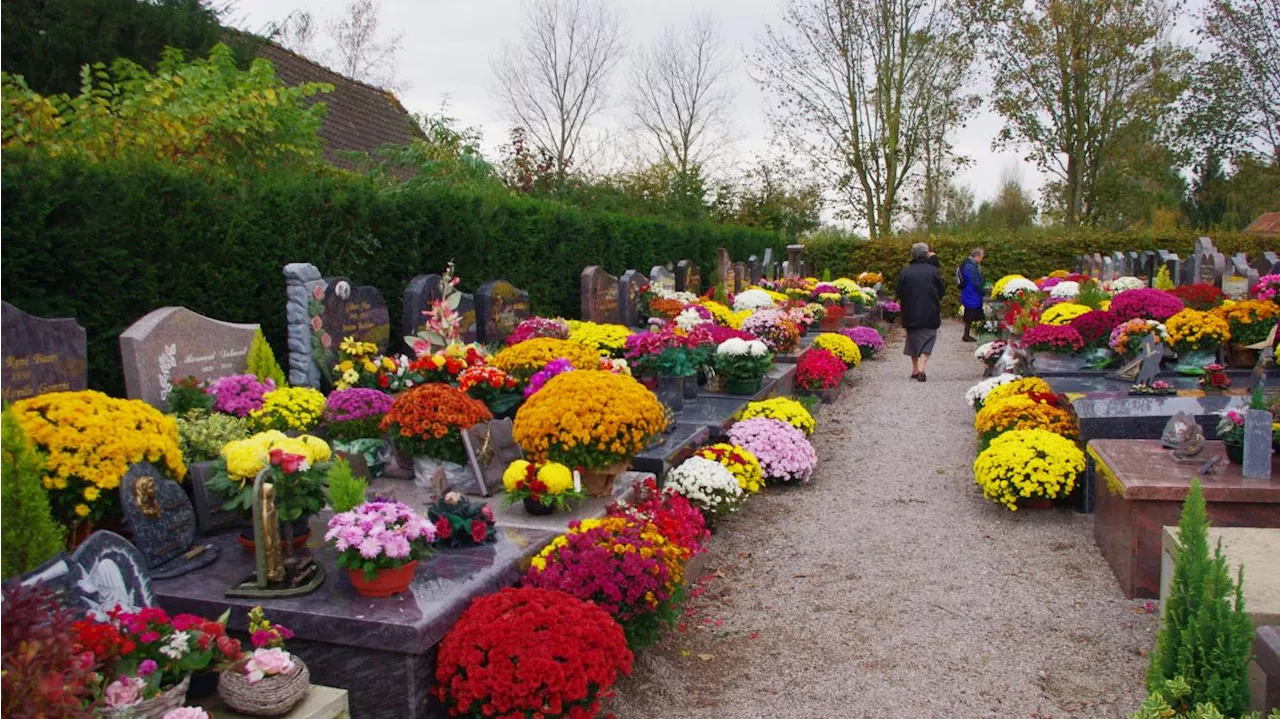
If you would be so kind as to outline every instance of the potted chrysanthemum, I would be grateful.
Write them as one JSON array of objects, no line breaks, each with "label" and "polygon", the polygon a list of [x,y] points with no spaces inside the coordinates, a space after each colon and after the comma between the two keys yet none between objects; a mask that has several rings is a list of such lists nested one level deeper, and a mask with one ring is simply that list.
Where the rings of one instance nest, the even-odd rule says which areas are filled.
[{"label": "potted chrysanthemum", "polygon": [[508,505],[521,501],[527,514],[538,516],[550,515],[558,510],[566,512],[571,510],[570,502],[583,498],[579,479],[570,468],[557,462],[532,463],[524,460],[517,460],[509,465],[503,475],[505,494],[504,503]]},{"label": "potted chrysanthemum", "polygon": [[739,394],[752,395],[759,391],[762,380],[772,364],[772,355],[765,344],[759,340],[746,340],[739,338],[728,338],[717,346],[714,362],[714,367],[717,374],[724,378],[725,390],[731,394]]},{"label": "potted chrysanthemum", "polygon": [[374,500],[363,504],[350,511],[336,514],[329,520],[325,540],[333,542],[339,553],[336,563],[347,570],[352,584],[360,595],[372,597],[384,597],[405,591],[411,583],[418,561],[429,556],[436,534],[434,525],[407,505],[396,501]]}]

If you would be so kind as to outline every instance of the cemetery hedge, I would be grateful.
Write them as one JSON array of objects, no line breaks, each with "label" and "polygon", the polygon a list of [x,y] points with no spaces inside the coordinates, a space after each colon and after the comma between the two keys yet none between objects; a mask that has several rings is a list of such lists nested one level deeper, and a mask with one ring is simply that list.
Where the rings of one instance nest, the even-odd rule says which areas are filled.
[{"label": "cemetery hedge", "polygon": [[[906,263],[911,243],[927,241],[938,255],[947,292],[946,304],[953,309],[959,306],[959,290],[954,285],[954,270],[974,246],[982,246],[986,251],[983,268],[984,280],[991,282],[1006,274],[1019,273],[1034,279],[1057,269],[1073,270],[1075,255],[1096,252],[1102,253],[1164,249],[1175,252],[1184,260],[1189,258],[1196,238],[1207,234],[1203,231],[1179,230],[1171,232],[1133,231],[1116,232],[1095,228],[1068,230],[1061,228],[1038,228],[1031,230],[995,233],[979,232],[938,235],[909,234],[887,239],[867,240],[845,234],[820,233],[806,240],[805,261],[812,274],[819,276],[828,268],[834,277],[865,271],[883,272],[890,292],[899,272]],[[1252,258],[1264,250],[1276,250],[1275,240],[1236,232],[1222,233],[1214,231],[1211,235],[1217,248],[1228,257],[1238,252],[1245,252]]]},{"label": "cemetery hedge", "polygon": [[411,276],[440,271],[451,257],[467,291],[488,279],[503,278],[529,291],[535,313],[578,317],[579,275],[584,266],[598,264],[614,274],[687,258],[699,262],[705,277],[710,276],[717,246],[725,246],[736,260],[773,246],[780,257],[785,243],[776,233],[745,227],[596,212],[538,199],[446,187],[392,187],[365,177],[326,171],[266,170],[248,181],[220,178],[151,163],[90,163],[70,158],[30,158],[6,150],[2,170],[0,296],[28,313],[46,317],[73,316],[88,330],[90,387],[122,396],[123,384],[118,335],[134,321],[160,306],[180,305],[225,322],[259,322],[278,356],[285,357],[285,284],[281,269],[288,262],[311,262],[326,276],[346,275],[357,283],[377,286],[389,305],[393,339],[400,337],[400,298]]}]

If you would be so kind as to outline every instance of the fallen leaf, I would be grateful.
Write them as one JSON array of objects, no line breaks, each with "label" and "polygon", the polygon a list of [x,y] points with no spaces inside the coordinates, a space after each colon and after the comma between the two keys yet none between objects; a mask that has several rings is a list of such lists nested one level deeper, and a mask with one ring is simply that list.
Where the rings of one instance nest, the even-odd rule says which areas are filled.
[{"label": "fallen leaf", "polygon": [[709,661],[714,659],[714,655],[710,654],[698,654],[697,656],[700,660],[705,661]]}]

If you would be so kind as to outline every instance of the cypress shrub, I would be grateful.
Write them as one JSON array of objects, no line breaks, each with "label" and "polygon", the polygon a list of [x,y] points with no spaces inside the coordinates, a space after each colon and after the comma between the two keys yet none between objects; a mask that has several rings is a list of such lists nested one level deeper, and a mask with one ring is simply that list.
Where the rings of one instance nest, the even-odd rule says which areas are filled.
[{"label": "cypress shrub", "polygon": [[45,459],[29,439],[11,409],[6,408],[0,416],[0,496],[2,503],[0,513],[3,517],[3,541],[0,549],[0,574],[7,578],[33,570],[65,548],[64,530],[54,522],[46,488],[42,485]]}]

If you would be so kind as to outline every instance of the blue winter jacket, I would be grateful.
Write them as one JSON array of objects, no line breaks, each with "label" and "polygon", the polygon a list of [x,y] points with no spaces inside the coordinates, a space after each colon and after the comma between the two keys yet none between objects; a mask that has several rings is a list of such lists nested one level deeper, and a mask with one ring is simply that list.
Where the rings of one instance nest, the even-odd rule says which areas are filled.
[{"label": "blue winter jacket", "polygon": [[977,309],[983,307],[983,279],[979,263],[970,258],[965,260],[961,268],[964,284],[961,293],[961,298],[964,308]]}]

